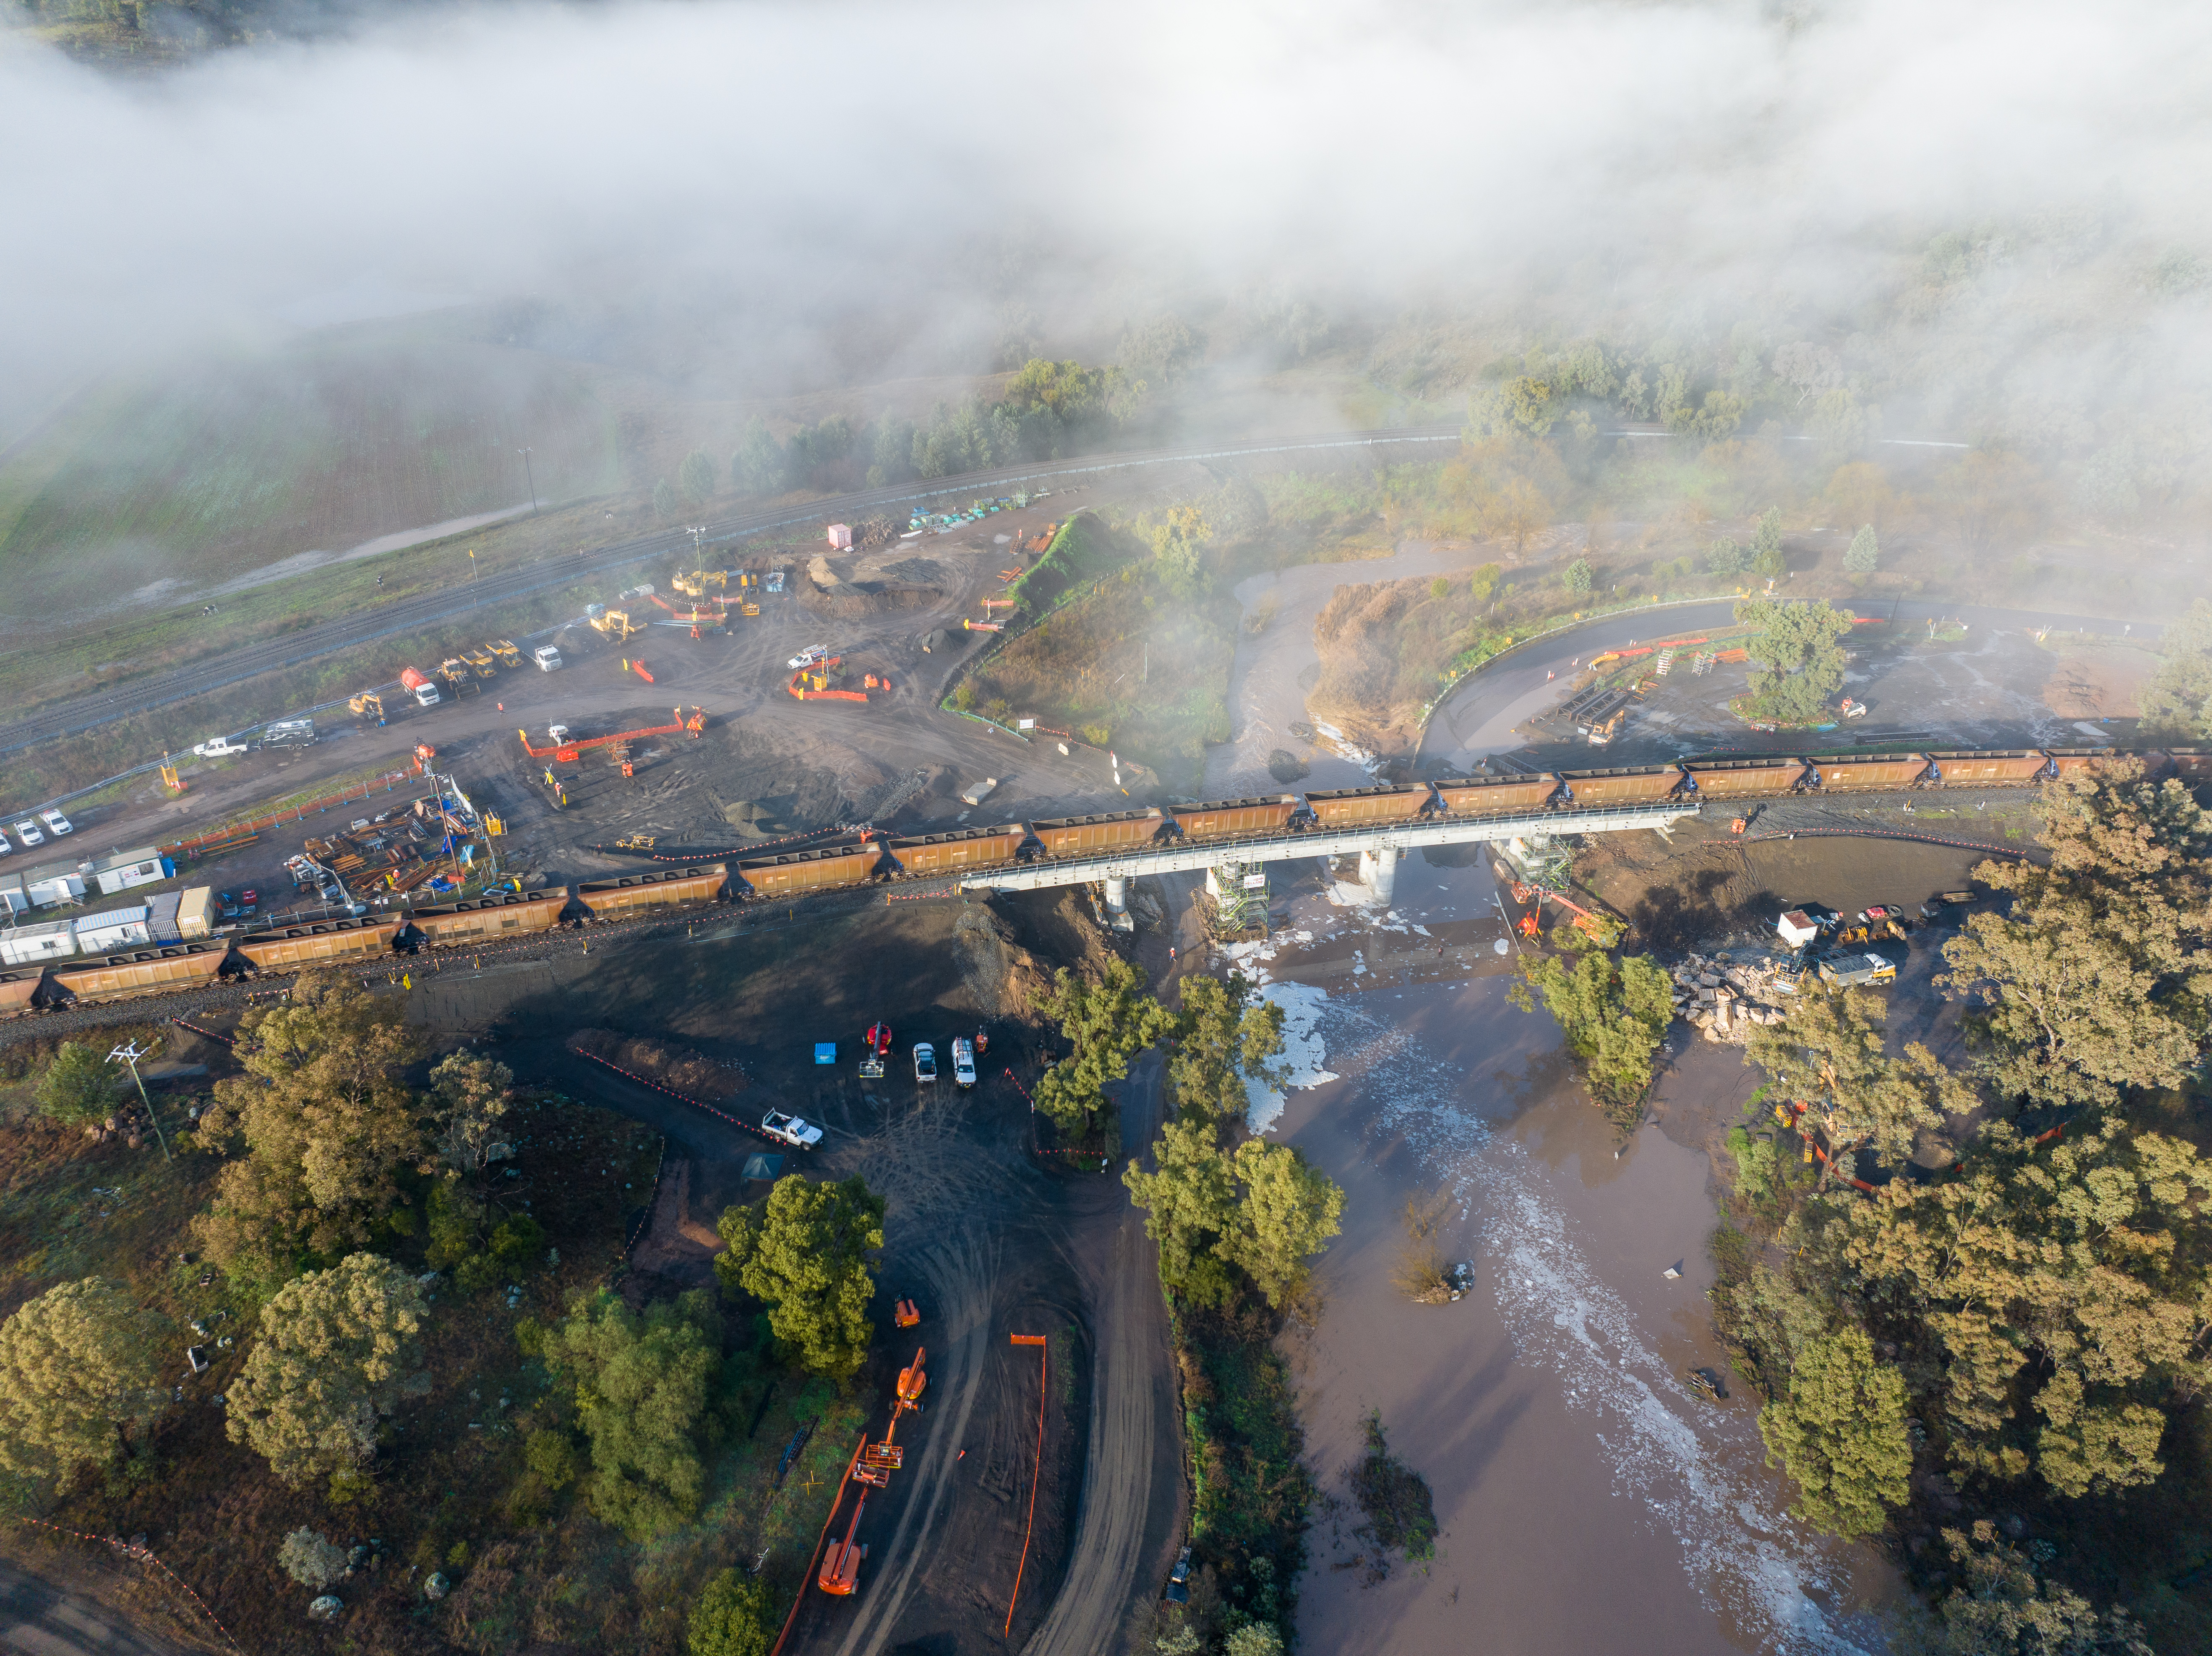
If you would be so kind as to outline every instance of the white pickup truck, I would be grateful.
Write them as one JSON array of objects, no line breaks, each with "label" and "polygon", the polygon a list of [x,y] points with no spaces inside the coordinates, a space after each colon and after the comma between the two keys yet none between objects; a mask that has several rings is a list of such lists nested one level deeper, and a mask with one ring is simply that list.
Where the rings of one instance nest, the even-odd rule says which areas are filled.
[{"label": "white pickup truck", "polygon": [[963,1089],[972,1088],[975,1083],[976,1075],[973,1040],[960,1036],[952,1041],[951,1046],[953,1077],[957,1086]]},{"label": "white pickup truck", "polygon": [[246,753],[250,750],[250,743],[223,736],[195,745],[191,751],[198,756],[213,758]]},{"label": "white pickup truck", "polygon": [[761,1120],[762,1131],[771,1137],[798,1148],[810,1149],[817,1146],[823,1137],[823,1129],[792,1114],[770,1109]]}]

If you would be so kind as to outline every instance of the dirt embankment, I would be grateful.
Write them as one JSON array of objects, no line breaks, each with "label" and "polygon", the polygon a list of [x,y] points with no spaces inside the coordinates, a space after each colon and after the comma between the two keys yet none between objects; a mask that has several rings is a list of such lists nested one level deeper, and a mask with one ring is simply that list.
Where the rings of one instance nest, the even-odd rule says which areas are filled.
[{"label": "dirt embankment", "polygon": [[701,1101],[720,1104],[732,1100],[747,1089],[749,1080],[734,1065],[705,1057],[691,1049],[653,1039],[628,1035],[605,1029],[592,1028],[574,1032],[567,1040],[568,1048],[596,1058]]},{"label": "dirt embankment", "polygon": [[[1413,741],[1419,734],[1422,708],[1436,693],[1439,675],[1476,619],[1477,609],[1466,581],[1432,576],[1337,588],[1317,617],[1314,629],[1321,675],[1307,696],[1307,707],[1316,717],[1335,725],[1364,747],[1388,752]],[[1433,591],[1439,579],[1448,587],[1441,597]]]}]

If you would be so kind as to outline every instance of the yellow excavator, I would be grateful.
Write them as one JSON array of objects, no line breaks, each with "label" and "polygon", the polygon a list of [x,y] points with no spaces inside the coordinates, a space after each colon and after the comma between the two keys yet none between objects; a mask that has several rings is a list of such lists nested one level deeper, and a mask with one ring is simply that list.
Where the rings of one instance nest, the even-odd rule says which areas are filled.
[{"label": "yellow excavator", "polygon": [[589,618],[589,623],[603,635],[617,643],[645,629],[633,625],[627,611],[608,610]]},{"label": "yellow excavator", "polygon": [[703,597],[709,585],[725,591],[732,572],[726,570],[710,571],[695,570],[687,573],[678,573],[672,577],[671,585],[680,593],[695,599]]},{"label": "yellow excavator", "polygon": [[380,694],[374,691],[368,691],[350,697],[348,705],[350,712],[356,716],[373,718],[381,723],[385,716]]}]

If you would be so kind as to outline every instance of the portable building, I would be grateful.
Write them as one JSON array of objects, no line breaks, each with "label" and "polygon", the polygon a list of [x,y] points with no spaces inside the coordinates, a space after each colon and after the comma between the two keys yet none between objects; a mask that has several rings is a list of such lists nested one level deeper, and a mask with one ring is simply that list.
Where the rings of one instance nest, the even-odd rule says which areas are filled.
[{"label": "portable building", "polygon": [[88,872],[102,894],[111,895],[135,887],[154,883],[173,876],[174,865],[151,846],[96,858]]},{"label": "portable building", "polygon": [[27,912],[33,905],[26,889],[24,882],[21,877],[0,877],[0,915],[11,916]]},{"label": "portable building", "polygon": [[60,921],[0,930],[0,962],[11,966],[30,965],[74,955],[78,949],[72,922]]},{"label": "portable building", "polygon": [[149,925],[149,907],[143,906],[106,911],[83,917],[74,923],[78,948],[86,954],[111,954],[155,942]]},{"label": "portable building", "polygon": [[155,895],[147,904],[147,924],[151,942],[170,943],[184,941],[179,918],[183,894],[180,890]]},{"label": "portable building", "polygon": [[179,935],[185,940],[204,939],[211,934],[216,915],[212,887],[203,886],[186,889],[180,894],[176,921]]},{"label": "portable building", "polygon": [[82,901],[87,888],[86,877],[79,866],[74,864],[46,864],[26,870],[22,876],[26,894],[33,907],[49,907]]}]

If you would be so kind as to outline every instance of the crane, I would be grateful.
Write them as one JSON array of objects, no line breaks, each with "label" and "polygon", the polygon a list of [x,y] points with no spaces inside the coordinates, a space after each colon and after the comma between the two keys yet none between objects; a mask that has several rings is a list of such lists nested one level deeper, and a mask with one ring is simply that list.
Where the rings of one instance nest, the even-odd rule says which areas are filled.
[{"label": "crane", "polygon": [[[1574,925],[1601,946],[1609,948],[1618,941],[1625,927],[1615,918],[1585,909],[1553,888],[1516,881],[1511,889],[1516,903],[1541,902],[1547,899],[1557,902],[1571,914]],[[1522,936],[1534,938],[1541,929],[1534,912],[1523,917],[1521,927]]]},{"label": "crane", "polygon": [[526,731],[517,731],[526,753],[532,759],[553,758],[562,762],[572,762],[586,749],[611,745],[649,737],[678,734],[687,729],[685,724],[679,722],[664,726],[650,727],[577,741],[571,741],[563,737],[550,746],[541,748],[532,746]]},{"label": "crane", "polygon": [[[849,1474],[865,1485],[887,1489],[891,1472],[902,1468],[903,1451],[894,1441],[898,1421],[904,1413],[921,1411],[920,1398],[927,1385],[924,1348],[917,1348],[914,1361],[898,1375],[890,1425],[884,1441],[877,1444],[864,1444]],[[867,1498],[861,1493],[843,1538],[829,1549],[817,1577],[817,1586],[826,1595],[849,1596],[858,1591],[858,1571],[868,1549],[856,1542],[857,1530]]]}]

